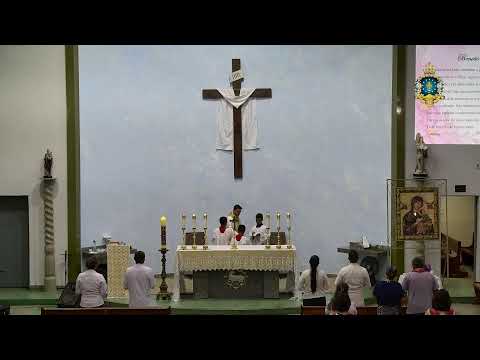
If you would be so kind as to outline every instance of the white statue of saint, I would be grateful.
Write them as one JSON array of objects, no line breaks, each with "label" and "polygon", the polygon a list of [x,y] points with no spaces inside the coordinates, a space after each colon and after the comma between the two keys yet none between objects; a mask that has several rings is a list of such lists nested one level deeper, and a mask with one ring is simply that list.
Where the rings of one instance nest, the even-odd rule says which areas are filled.
[{"label": "white statue of saint", "polygon": [[427,175],[425,168],[425,158],[427,158],[428,154],[428,148],[426,144],[424,143],[423,136],[419,133],[417,133],[416,138],[416,166],[415,170],[414,175],[421,176],[427,176]]}]

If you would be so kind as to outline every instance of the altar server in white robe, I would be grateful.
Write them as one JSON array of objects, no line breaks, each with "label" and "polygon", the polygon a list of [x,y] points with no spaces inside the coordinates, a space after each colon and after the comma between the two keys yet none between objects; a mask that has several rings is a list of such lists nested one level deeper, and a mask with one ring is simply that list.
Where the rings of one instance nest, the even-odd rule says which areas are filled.
[{"label": "altar server in white robe", "polygon": [[251,243],[254,245],[263,245],[267,243],[270,233],[269,235],[267,227],[263,224],[263,214],[259,213],[256,216],[256,225],[252,227],[250,234],[251,236]]},{"label": "altar server in white robe", "polygon": [[233,229],[227,226],[227,217],[223,217],[219,218],[220,226],[214,230],[213,239],[213,244],[216,245],[228,245],[232,242],[231,241],[235,234]]},{"label": "altar server in white robe", "polygon": [[145,253],[142,251],[137,251],[134,256],[134,259],[136,264],[128,268],[124,276],[124,287],[129,293],[129,308],[136,308],[149,306],[153,304],[150,292],[155,286],[155,282],[153,270],[149,267],[144,265],[145,257]]},{"label": "altar server in white robe", "polygon": [[365,306],[363,292],[364,287],[371,287],[370,278],[368,273],[366,269],[361,266],[357,263],[359,258],[358,253],[354,250],[349,250],[348,257],[350,264],[342,268],[339,272],[335,281],[336,286],[341,283],[346,283],[348,286],[348,292],[351,302],[355,304],[356,307]]},{"label": "altar server in white robe", "polygon": [[251,245],[251,244],[250,240],[246,237],[244,236],[245,232],[245,225],[239,225],[238,230],[231,242],[231,245],[235,244],[238,245]]}]

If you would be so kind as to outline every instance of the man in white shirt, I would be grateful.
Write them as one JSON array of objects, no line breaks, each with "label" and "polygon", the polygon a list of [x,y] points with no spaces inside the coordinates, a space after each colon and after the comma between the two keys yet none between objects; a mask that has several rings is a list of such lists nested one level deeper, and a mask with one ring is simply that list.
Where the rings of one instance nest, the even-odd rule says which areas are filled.
[{"label": "man in white shirt", "polygon": [[232,239],[231,244],[242,245],[251,245],[251,243],[248,238],[244,236],[245,230],[245,225],[239,225],[238,228],[238,232],[236,233],[234,238]]},{"label": "man in white shirt", "polygon": [[86,264],[87,270],[79,274],[76,281],[75,293],[81,296],[80,307],[87,308],[92,308],[104,306],[104,300],[107,296],[107,285],[104,276],[96,272],[95,270],[98,265],[97,258],[93,256],[87,259]]},{"label": "man in white shirt", "polygon": [[144,265],[145,257],[145,253],[142,251],[137,251],[134,256],[135,265],[128,268],[124,276],[124,287],[129,293],[129,308],[138,308],[152,305],[152,300],[150,296],[150,290],[154,288],[155,284],[154,274],[151,268]]},{"label": "man in white shirt", "polygon": [[220,226],[214,230],[213,239],[214,246],[215,245],[228,245],[232,242],[231,241],[234,236],[234,230],[231,228],[227,226],[227,217],[222,217],[218,220],[220,221]]},{"label": "man in white shirt", "polygon": [[366,269],[361,266],[357,263],[359,258],[358,253],[354,250],[349,250],[348,257],[350,264],[342,268],[339,272],[335,281],[336,286],[340,283],[346,283],[348,286],[348,292],[351,302],[355,304],[356,307],[365,306],[363,294],[363,287],[371,287],[370,278],[368,273]]},{"label": "man in white shirt", "polygon": [[267,243],[270,233],[269,235],[267,227],[263,224],[263,214],[259,213],[256,216],[256,225],[252,227],[251,232],[251,243],[254,245],[263,245]]}]

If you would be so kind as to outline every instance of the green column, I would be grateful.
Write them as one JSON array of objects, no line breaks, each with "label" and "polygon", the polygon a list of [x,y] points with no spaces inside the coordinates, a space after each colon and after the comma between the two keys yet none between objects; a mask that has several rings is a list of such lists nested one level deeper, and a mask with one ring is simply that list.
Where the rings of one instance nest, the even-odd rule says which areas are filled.
[{"label": "green column", "polygon": [[65,45],[65,52],[66,90],[67,112],[67,182],[68,224],[68,281],[74,281],[81,269],[80,230],[80,149],[79,128],[78,65],[78,46],[74,45]]},{"label": "green column", "polygon": [[[407,46],[403,45],[397,45],[393,47],[392,95],[392,125],[391,129],[392,133],[391,170],[391,175],[392,179],[405,179],[405,103],[406,91],[411,90],[406,88],[406,54]],[[404,271],[404,250],[392,250],[392,264],[397,267],[400,274]],[[394,223],[394,216],[392,216],[390,229],[391,231],[392,246],[395,247],[403,246],[403,244],[396,244],[395,240]],[[397,105],[402,109],[401,114],[397,113]],[[394,194],[390,194],[391,200]]]}]

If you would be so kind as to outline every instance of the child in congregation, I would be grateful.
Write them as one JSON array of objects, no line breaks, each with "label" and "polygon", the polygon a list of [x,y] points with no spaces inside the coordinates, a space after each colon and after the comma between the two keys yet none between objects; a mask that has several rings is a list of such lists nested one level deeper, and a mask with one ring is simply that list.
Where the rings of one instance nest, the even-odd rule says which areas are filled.
[{"label": "child in congregation", "polygon": [[451,299],[447,290],[445,289],[435,290],[432,299],[432,307],[428,309],[425,313],[425,315],[455,315],[455,312],[453,308],[451,308]]},{"label": "child in congregation", "polygon": [[[325,309],[325,315],[338,315],[343,312],[343,306],[345,301],[346,303],[345,294],[348,299],[348,306],[346,312],[350,315],[358,315],[357,310],[355,304],[350,300],[348,292],[349,288],[347,283],[341,282],[337,284],[335,292],[331,300]],[[339,310],[339,306],[341,307]]]}]

